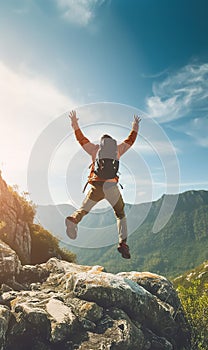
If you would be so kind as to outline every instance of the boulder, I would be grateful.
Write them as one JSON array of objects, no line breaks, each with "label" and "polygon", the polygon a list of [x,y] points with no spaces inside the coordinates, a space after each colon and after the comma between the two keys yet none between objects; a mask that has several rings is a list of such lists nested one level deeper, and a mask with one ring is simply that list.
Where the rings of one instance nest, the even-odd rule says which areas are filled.
[{"label": "boulder", "polygon": [[20,350],[24,349],[61,350],[69,349],[90,350],[108,349],[129,350],[181,350],[190,349],[190,334],[176,293],[171,283],[164,277],[147,273],[127,272],[115,275],[104,271],[102,266],[83,266],[52,258],[47,263],[33,266],[28,265],[20,270],[19,279],[28,289],[19,291],[9,290],[2,291],[1,300],[4,305],[6,316],[0,316],[4,320],[0,324],[2,335],[2,350]]},{"label": "boulder", "polygon": [[13,280],[15,276],[19,274],[21,267],[21,263],[15,251],[11,249],[8,245],[1,241],[0,242],[0,284],[3,282],[10,280]]},{"label": "boulder", "polygon": [[11,315],[11,313],[8,307],[0,305],[0,350],[3,350],[5,348],[6,342],[6,335],[8,328],[9,322]]}]

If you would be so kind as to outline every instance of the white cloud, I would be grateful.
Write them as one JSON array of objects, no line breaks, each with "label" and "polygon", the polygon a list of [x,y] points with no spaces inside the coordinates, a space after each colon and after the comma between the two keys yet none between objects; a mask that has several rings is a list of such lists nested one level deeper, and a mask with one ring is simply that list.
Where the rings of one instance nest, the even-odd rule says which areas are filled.
[{"label": "white cloud", "polygon": [[52,83],[42,78],[21,72],[15,72],[0,61],[0,126],[0,168],[3,168],[3,175],[8,182],[12,184],[17,183],[21,188],[26,189],[26,185],[27,165],[31,150],[38,136],[51,121],[74,105],[73,101],[68,97],[59,92]]},{"label": "white cloud", "polygon": [[187,122],[180,126],[176,127],[175,128],[175,129],[183,131],[186,134],[192,137],[199,146],[207,148],[208,146],[208,115],[207,113],[207,117],[195,118]]},{"label": "white cloud", "polygon": [[[197,145],[204,148],[208,148],[208,113],[204,116],[200,117],[196,117],[192,119],[182,121],[178,126],[178,124],[174,124],[170,126],[169,127],[173,130],[184,134],[190,136]],[[181,148],[183,148],[186,143],[186,141],[182,140],[176,142],[179,143]]]},{"label": "white cloud", "polygon": [[208,112],[207,100],[208,94],[208,62],[203,64],[188,65],[173,74],[171,74],[164,80],[153,84],[153,96],[150,96],[146,101],[148,114],[152,117],[157,119],[159,122],[163,123],[184,117],[189,113],[197,113],[201,116]]},{"label": "white cloud", "polygon": [[83,27],[87,26],[94,17],[95,15],[96,7],[101,5],[105,0],[55,0],[58,6],[61,10],[63,13],[64,18],[70,22],[79,26]]}]

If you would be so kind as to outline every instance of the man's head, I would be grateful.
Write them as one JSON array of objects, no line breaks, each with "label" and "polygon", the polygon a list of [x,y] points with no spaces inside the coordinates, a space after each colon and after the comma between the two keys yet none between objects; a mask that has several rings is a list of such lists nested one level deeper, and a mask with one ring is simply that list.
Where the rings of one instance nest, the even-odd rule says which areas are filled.
[{"label": "man's head", "polygon": [[107,134],[103,134],[100,140],[100,149],[99,154],[101,159],[102,158],[117,159],[117,144],[116,140],[111,137],[111,136]]},{"label": "man's head", "polygon": [[102,141],[106,138],[108,138],[112,139],[113,138],[109,135],[107,134],[103,134],[105,135],[102,135],[100,141]]}]

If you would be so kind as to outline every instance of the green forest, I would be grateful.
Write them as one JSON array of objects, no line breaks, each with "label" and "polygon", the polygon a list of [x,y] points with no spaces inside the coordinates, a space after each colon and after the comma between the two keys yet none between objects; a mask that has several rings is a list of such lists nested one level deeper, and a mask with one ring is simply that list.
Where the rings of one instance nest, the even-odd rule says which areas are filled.
[{"label": "green forest", "polygon": [[177,288],[178,294],[181,301],[188,321],[191,328],[191,340],[192,346],[191,350],[207,350],[208,348],[208,286],[208,260],[202,264],[194,269],[177,278],[173,282],[174,286]]}]

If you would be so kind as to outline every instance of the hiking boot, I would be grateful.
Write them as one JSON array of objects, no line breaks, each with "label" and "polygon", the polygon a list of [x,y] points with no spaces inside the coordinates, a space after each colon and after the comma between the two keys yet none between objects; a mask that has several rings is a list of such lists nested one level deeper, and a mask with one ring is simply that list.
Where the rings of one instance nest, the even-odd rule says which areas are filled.
[{"label": "hiking boot", "polygon": [[69,216],[65,219],[66,229],[66,233],[70,239],[76,239],[77,235],[77,229],[78,231],[77,225],[74,218]]},{"label": "hiking boot", "polygon": [[120,242],[117,248],[118,252],[121,253],[122,257],[126,259],[130,259],[131,255],[130,257],[129,246],[125,243],[127,242],[122,241],[121,244]]}]

